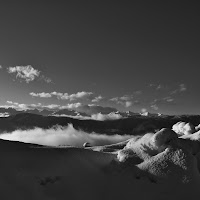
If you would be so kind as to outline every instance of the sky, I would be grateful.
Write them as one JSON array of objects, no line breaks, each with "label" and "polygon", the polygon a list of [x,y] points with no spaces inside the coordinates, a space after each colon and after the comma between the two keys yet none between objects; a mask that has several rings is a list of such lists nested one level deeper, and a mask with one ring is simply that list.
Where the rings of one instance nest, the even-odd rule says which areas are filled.
[{"label": "sky", "polygon": [[200,60],[199,56],[200,38],[200,28],[199,24],[200,18],[198,3],[186,1],[142,1],[50,1],[17,1],[5,1],[0,3],[0,106],[13,106],[21,108],[63,108],[76,109],[86,105],[116,108],[121,111],[147,112],[169,114],[200,114],[200,97],[199,70]]}]

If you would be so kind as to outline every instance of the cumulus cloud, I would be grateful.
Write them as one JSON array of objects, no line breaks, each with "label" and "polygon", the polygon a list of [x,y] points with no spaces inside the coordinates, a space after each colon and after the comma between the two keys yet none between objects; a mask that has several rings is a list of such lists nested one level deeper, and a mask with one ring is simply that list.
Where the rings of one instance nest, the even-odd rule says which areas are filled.
[{"label": "cumulus cloud", "polygon": [[75,103],[73,103],[65,105],[66,106],[61,106],[60,109],[72,109],[73,110],[78,108],[82,106],[83,105],[79,102]]},{"label": "cumulus cloud", "polygon": [[57,96],[57,98],[64,100],[68,100],[73,101],[79,99],[86,99],[93,94],[92,92],[88,92],[82,91],[83,92],[78,92],[74,94],[69,95],[68,93],[63,93],[61,96],[60,92]]},{"label": "cumulus cloud", "polygon": [[53,96],[49,93],[41,92],[43,93],[36,93],[32,92],[28,94],[32,95],[31,96],[35,97],[48,98],[52,97]]},{"label": "cumulus cloud", "polygon": [[119,104],[125,107],[129,107],[132,106],[133,102],[131,101],[132,97],[133,96],[125,95],[121,97],[115,97],[110,99],[110,101],[112,101],[116,103],[117,104]]},{"label": "cumulus cloud", "polygon": [[10,107],[17,109],[17,110],[21,110],[36,109],[34,108],[41,109],[46,109],[44,108],[53,109],[61,109],[59,110],[66,109],[72,109],[72,110],[76,109],[81,106],[82,106],[82,104],[78,102],[77,103],[73,103],[65,105],[53,104],[44,105],[40,103],[34,104],[21,104],[17,102],[8,101],[6,102],[12,106]]},{"label": "cumulus cloud", "polygon": [[44,130],[40,128],[36,128],[31,130],[17,130],[10,133],[5,133],[0,135],[1,140],[2,139],[14,141],[19,141],[28,143],[32,143],[51,146],[67,145],[74,146],[82,147],[82,145],[86,142],[90,143],[93,146],[106,145],[116,143],[127,140],[128,139],[132,137],[133,136],[127,135],[122,136],[120,135],[115,135],[109,136],[105,134],[99,134],[93,133],[89,134],[83,131],[77,130],[72,127],[74,126],[70,124],[66,127],[64,127],[58,126],[50,129]]},{"label": "cumulus cloud", "polygon": [[7,69],[8,73],[12,74],[16,74],[16,78],[20,78],[21,80],[25,80],[26,82],[27,83],[28,83],[35,80],[37,78],[39,78],[44,81],[48,83],[52,83],[52,80],[50,78],[43,75],[41,75],[41,71],[38,70],[34,68],[30,65],[26,65],[28,66],[22,66],[8,67]]},{"label": "cumulus cloud", "polygon": [[92,95],[94,94],[92,92],[88,92],[82,91],[83,92],[78,92],[74,94],[69,95],[68,93],[64,93],[53,91],[55,92],[48,93],[44,92],[40,93],[37,93],[31,92],[30,95],[36,97],[46,98],[50,97],[55,96],[59,99],[64,100],[68,100],[73,101],[79,99],[87,99]]},{"label": "cumulus cloud", "polygon": [[115,113],[111,112],[113,113],[106,114],[96,113],[98,114],[93,114],[91,115],[91,119],[98,120],[98,121],[113,120],[120,119],[123,117],[119,114]]},{"label": "cumulus cloud", "polygon": [[0,69],[3,69],[2,65],[0,65]]},{"label": "cumulus cloud", "polygon": [[28,84],[31,80],[32,81],[37,77],[40,75],[40,71],[37,71],[39,70],[33,68],[31,65],[26,65],[28,66],[20,66],[12,67],[8,67],[8,73],[16,73],[16,77],[18,78],[18,77],[25,80]]},{"label": "cumulus cloud", "polygon": [[92,102],[98,102],[104,98],[100,95],[98,96],[93,99],[92,98]]},{"label": "cumulus cloud", "polygon": [[17,102],[8,101],[5,103],[10,104],[9,106],[5,105],[4,107],[11,107],[17,110],[25,110],[40,109],[38,110],[47,108],[50,109],[60,109],[61,107],[61,105],[55,104],[42,105],[41,103],[33,104],[21,104]]},{"label": "cumulus cloud", "polygon": [[71,94],[69,97],[69,98],[71,101],[82,98],[86,98],[93,94],[92,92],[88,92],[82,91],[83,92],[78,92],[75,94]]},{"label": "cumulus cloud", "polygon": [[11,107],[16,108],[18,110],[24,110],[28,109],[28,108],[27,104],[21,104],[16,102],[8,101],[6,102],[9,104],[11,104]]}]

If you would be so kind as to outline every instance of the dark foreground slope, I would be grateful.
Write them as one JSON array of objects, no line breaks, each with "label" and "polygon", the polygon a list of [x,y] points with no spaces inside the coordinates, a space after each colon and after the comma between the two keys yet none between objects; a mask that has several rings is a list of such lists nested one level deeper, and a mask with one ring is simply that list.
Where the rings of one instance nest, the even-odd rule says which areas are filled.
[{"label": "dark foreground slope", "polygon": [[80,129],[86,132],[91,133],[91,132],[102,133],[110,135],[114,134],[118,134],[122,135],[127,134],[131,135],[144,134],[145,132],[158,130],[164,127],[166,128],[170,128],[179,121],[191,122],[193,125],[197,126],[200,122],[200,116],[153,116],[136,116],[115,120],[100,121],[92,120],[82,120],[66,117],[44,116],[35,114],[25,113],[19,113],[21,114],[14,115],[7,118],[0,118],[0,132],[10,132],[19,129],[25,130],[30,129],[37,127],[47,129],[57,125],[66,126],[71,123],[75,129]]},{"label": "dark foreground slope", "polygon": [[195,199],[199,197],[200,193],[199,189],[200,179],[198,166],[199,160],[199,142],[200,136],[198,132],[193,137],[187,138],[178,138],[174,131],[164,129],[154,134],[148,134],[138,137],[134,137],[130,140],[123,143],[101,147],[94,147],[86,149],[69,147],[57,148],[0,140],[0,156],[1,160],[0,169],[0,199],[10,199],[21,200],[25,199],[32,200],[66,200],[64,199],[77,200],[83,199],[92,200],[120,200],[124,199],[157,200],[163,199],[178,200]]}]

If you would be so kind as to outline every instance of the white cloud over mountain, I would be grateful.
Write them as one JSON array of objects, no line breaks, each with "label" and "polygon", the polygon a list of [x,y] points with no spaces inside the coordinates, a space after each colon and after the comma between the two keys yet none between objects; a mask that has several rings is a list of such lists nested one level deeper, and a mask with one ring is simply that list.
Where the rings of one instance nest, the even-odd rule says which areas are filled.
[{"label": "white cloud over mountain", "polygon": [[28,105],[26,104],[21,104],[17,102],[7,101],[7,103],[11,105],[11,107],[15,108],[19,110],[24,110],[28,109]]},{"label": "white cloud over mountain", "polygon": [[91,119],[98,120],[98,121],[113,120],[124,118],[119,114],[115,113],[104,114],[98,113],[97,114],[93,114],[91,115]]}]

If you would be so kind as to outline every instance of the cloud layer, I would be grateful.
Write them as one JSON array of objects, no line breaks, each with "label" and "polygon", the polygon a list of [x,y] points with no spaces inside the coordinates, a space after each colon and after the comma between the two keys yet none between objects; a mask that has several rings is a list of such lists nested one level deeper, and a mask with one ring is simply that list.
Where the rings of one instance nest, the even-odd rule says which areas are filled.
[{"label": "cloud layer", "polygon": [[82,146],[85,142],[89,142],[92,146],[105,145],[116,143],[127,140],[128,139],[132,137],[133,136],[127,135],[122,136],[118,135],[115,135],[109,136],[105,134],[99,134],[93,133],[89,134],[83,131],[77,130],[72,127],[74,126],[70,124],[66,127],[63,127],[59,126],[46,130],[40,129],[42,128],[37,128],[30,130],[18,130],[14,131],[14,132],[1,134],[0,137],[2,139],[14,141],[19,141],[29,143],[30,143],[53,146],[66,145],[82,147]]},{"label": "cloud layer", "polygon": [[124,118],[119,114],[114,113],[104,114],[99,113],[91,115],[91,119],[98,120],[98,121],[113,120]]},{"label": "cloud layer", "polygon": [[53,91],[55,92],[48,93],[44,92],[38,93],[33,93],[35,92],[28,93],[33,97],[48,98],[49,98],[53,96],[56,96],[58,100],[59,99],[64,100],[68,100],[73,101],[79,99],[87,99],[94,94],[91,92],[87,92],[85,91],[79,92],[72,94],[57,92]]}]

